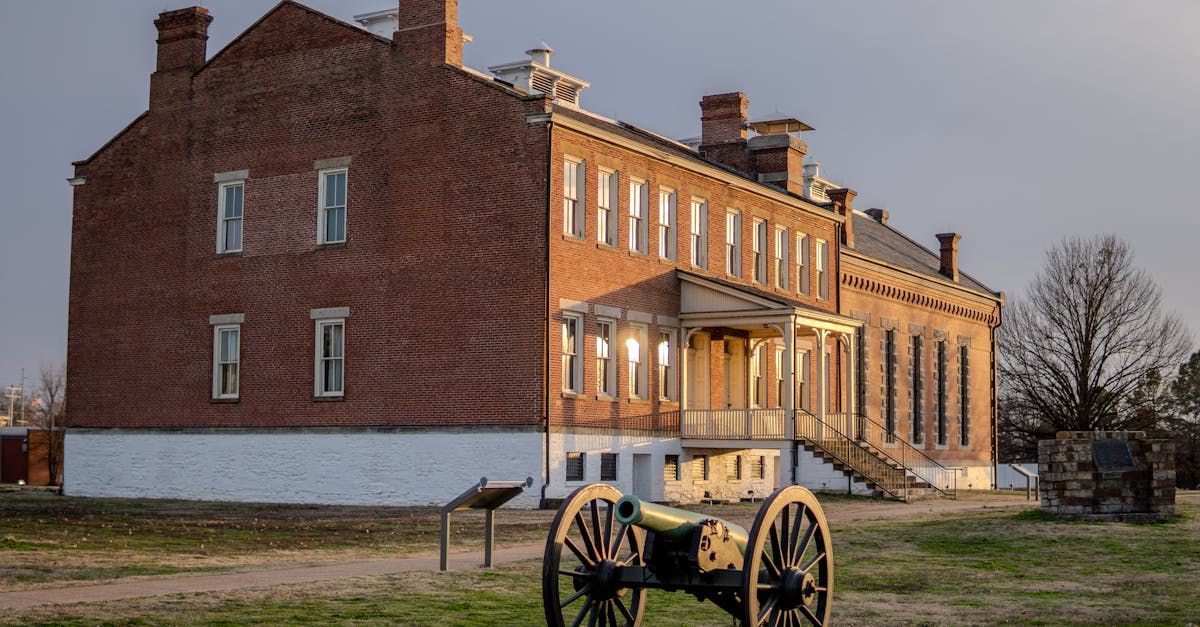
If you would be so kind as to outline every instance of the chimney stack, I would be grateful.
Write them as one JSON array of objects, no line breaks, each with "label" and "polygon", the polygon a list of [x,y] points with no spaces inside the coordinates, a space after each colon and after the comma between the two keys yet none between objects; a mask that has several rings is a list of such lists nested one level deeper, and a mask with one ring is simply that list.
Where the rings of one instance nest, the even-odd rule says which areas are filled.
[{"label": "chimney stack", "polygon": [[881,208],[872,208],[866,210],[865,213],[881,224],[887,225],[890,213],[886,210]]},{"label": "chimney stack", "polygon": [[464,36],[458,21],[458,0],[400,0],[398,25],[392,39],[403,55],[415,61],[427,63],[434,66],[446,64],[461,68]]},{"label": "chimney stack", "polygon": [[834,206],[835,212],[844,219],[841,235],[841,243],[849,248],[854,248],[853,225],[853,202],[858,193],[852,189],[848,188],[831,189],[826,192]]},{"label": "chimney stack", "polygon": [[702,129],[702,134],[699,149],[700,153],[710,159],[746,173],[750,172],[747,149],[749,100],[744,92],[733,92],[722,94],[704,96],[700,102]]},{"label": "chimney stack", "polygon": [[163,12],[154,22],[157,32],[156,70],[151,78],[150,109],[159,109],[179,104],[186,98],[192,75],[205,63],[208,26],[213,19],[206,8],[198,6]]},{"label": "chimney stack", "polygon": [[941,233],[936,235],[940,245],[940,272],[955,282],[959,282],[958,262],[957,258],[958,252],[958,244],[961,237],[958,233]]}]

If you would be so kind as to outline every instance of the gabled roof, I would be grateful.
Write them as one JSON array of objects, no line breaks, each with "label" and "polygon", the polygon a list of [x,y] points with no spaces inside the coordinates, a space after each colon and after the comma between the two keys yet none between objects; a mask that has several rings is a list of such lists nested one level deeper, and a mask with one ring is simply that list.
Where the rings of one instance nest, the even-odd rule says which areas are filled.
[{"label": "gabled roof", "polygon": [[[951,281],[940,272],[940,255],[923,246],[889,225],[883,224],[871,217],[856,211],[853,215],[854,248],[847,249],[882,262],[947,282]],[[997,293],[969,275],[960,271],[960,286],[983,293],[994,298]]]}]

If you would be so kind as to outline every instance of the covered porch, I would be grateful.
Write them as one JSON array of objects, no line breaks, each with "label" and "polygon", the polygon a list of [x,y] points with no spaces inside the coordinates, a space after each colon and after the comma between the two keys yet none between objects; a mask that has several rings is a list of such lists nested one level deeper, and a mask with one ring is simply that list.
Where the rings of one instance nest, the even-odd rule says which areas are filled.
[{"label": "covered porch", "polygon": [[853,432],[857,382],[855,342],[859,321],[808,307],[786,298],[754,292],[727,283],[681,272],[682,373],[680,430],[684,447],[737,448],[746,446],[748,441],[769,442],[794,441],[797,437],[820,438],[827,425],[844,433]]}]

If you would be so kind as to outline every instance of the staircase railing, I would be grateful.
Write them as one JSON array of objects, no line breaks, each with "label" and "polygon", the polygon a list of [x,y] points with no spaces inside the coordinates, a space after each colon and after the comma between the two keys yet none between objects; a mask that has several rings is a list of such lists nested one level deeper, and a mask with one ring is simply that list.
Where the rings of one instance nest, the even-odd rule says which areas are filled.
[{"label": "staircase railing", "polygon": [[893,497],[908,500],[908,482],[906,473],[903,484],[900,488],[871,468],[887,464],[873,453],[860,445],[857,441],[831,424],[802,409],[796,409],[795,434],[797,438],[808,442],[826,454],[852,469],[876,485],[881,491]]},{"label": "staircase railing", "polygon": [[951,498],[956,498],[958,471],[947,468],[893,432],[888,431],[884,426],[864,415],[854,415],[854,437],[899,463],[907,472],[933,489]]}]

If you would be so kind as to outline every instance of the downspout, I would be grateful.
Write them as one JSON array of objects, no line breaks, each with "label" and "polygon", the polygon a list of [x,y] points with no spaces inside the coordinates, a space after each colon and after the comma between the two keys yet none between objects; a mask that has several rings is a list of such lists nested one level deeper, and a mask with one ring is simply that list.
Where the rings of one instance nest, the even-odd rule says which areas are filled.
[{"label": "downspout", "polygon": [[1002,324],[1003,314],[1003,306],[997,306],[997,320],[996,325],[990,327],[991,359],[991,402],[992,424],[992,443],[993,489],[996,489],[996,471],[998,460],[998,388],[997,381],[998,363],[997,340],[997,329]]},{"label": "downspout", "polygon": [[543,363],[543,407],[542,424],[544,436],[543,480],[541,490],[540,506],[545,507],[547,490],[549,481],[550,459],[550,440],[549,413],[550,395],[549,391],[550,335],[550,309],[551,269],[550,208],[552,165],[552,144],[553,122],[549,119],[546,123],[546,132],[545,179],[544,232],[545,254],[544,262],[545,272],[545,296],[546,300],[544,308],[543,341],[545,352]]}]

